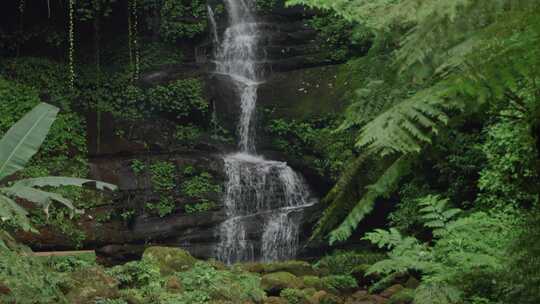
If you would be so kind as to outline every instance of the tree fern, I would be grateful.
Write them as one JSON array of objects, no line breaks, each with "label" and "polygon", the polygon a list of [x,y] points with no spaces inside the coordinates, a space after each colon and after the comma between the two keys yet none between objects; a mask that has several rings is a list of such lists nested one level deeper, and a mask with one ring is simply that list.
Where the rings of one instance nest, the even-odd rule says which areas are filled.
[{"label": "tree fern", "polygon": [[[540,94],[538,88],[524,93],[516,92],[526,84],[535,84],[540,72],[540,18],[538,1],[516,0],[460,0],[456,1],[382,0],[369,1],[365,0],[296,0],[288,2],[294,4],[305,4],[335,11],[347,18],[366,23],[378,32],[381,39],[385,31],[407,31],[400,40],[400,47],[394,51],[394,59],[402,72],[401,81],[405,83],[418,83],[420,87],[415,94],[387,109],[361,128],[356,145],[364,153],[387,158],[413,154],[422,150],[442,128],[447,128],[455,114],[471,115],[484,108],[485,103],[510,102],[520,113],[520,117],[535,119],[540,110],[538,106],[523,107],[520,95]],[[330,242],[341,241],[349,237],[358,224],[372,209],[375,201],[384,192],[375,192],[363,185],[358,189],[352,189],[358,184],[346,183],[347,187],[340,187],[329,196],[330,206],[317,228],[316,235],[323,234],[343,218],[343,213],[352,212],[331,235]],[[347,172],[348,180],[357,180],[361,173],[355,165],[353,170]],[[349,125],[362,120],[352,119]],[[351,109],[362,109],[353,105]],[[355,208],[349,207],[357,201]],[[452,216],[453,210],[445,215]],[[385,178],[381,172],[381,181]],[[431,227],[437,222],[430,222]]]},{"label": "tree fern", "polygon": [[339,227],[330,233],[330,243],[332,244],[338,241],[343,241],[349,238],[353,233],[362,219],[371,212],[377,199],[388,195],[395,190],[401,178],[404,174],[408,173],[411,168],[411,164],[412,160],[410,156],[403,156],[396,160],[378,179],[375,183],[366,187],[366,191],[362,196],[360,200],[345,219],[339,226]]}]

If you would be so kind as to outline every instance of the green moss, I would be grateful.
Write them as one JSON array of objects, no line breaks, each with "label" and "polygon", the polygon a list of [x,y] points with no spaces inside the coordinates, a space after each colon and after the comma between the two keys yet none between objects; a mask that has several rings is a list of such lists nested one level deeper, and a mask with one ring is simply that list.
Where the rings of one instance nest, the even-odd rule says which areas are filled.
[{"label": "green moss", "polygon": [[86,304],[101,299],[113,299],[118,297],[118,281],[106,274],[105,270],[100,267],[93,267],[89,268],[85,268],[75,272],[70,275],[73,281],[73,286],[67,294],[66,296],[69,302],[75,304]]},{"label": "green moss", "polygon": [[182,249],[178,248],[166,247],[150,247],[145,250],[143,256],[142,261],[150,263],[157,264],[159,268],[162,275],[170,275],[175,273],[175,272],[188,270],[196,264],[197,260],[193,257],[186,251]]},{"label": "green moss", "polygon": [[303,283],[301,279],[294,275],[290,273],[286,272],[277,272],[273,273],[267,274],[262,277],[261,285],[264,290],[269,291],[280,291],[286,288],[290,288],[297,289],[303,287]]},{"label": "green moss", "polygon": [[322,279],[316,276],[303,276],[302,278],[304,286],[310,288],[314,288],[318,290],[324,289],[323,288],[323,284]]}]

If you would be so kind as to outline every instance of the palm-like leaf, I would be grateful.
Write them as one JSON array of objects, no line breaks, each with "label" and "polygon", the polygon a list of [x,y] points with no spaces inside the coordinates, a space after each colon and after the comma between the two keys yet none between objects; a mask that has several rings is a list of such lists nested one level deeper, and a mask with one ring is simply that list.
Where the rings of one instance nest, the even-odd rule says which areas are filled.
[{"label": "palm-like leaf", "polygon": [[31,225],[27,217],[28,213],[27,211],[10,198],[4,195],[0,195],[0,221],[13,221],[17,223],[19,227],[26,231],[33,230]]},{"label": "palm-like leaf", "polygon": [[48,192],[33,188],[20,185],[14,185],[7,188],[0,189],[4,193],[9,196],[16,197],[23,199],[36,204],[43,208],[43,209],[48,216],[48,211],[50,206],[52,202],[58,202],[62,204],[68,208],[76,213],[82,213],[82,211],[75,208],[71,201],[56,193]]},{"label": "palm-like leaf", "polygon": [[55,177],[53,176],[49,177],[42,177],[19,180],[13,184],[28,187],[48,187],[75,186],[79,187],[86,186],[91,186],[99,190],[117,190],[117,186],[112,184],[93,180],[88,179],[65,177]]},{"label": "palm-like leaf", "polygon": [[0,141],[0,180],[22,169],[31,158],[39,149],[49,131],[50,128],[54,121],[59,110],[55,107],[44,103],[41,103],[8,130],[8,131]]}]

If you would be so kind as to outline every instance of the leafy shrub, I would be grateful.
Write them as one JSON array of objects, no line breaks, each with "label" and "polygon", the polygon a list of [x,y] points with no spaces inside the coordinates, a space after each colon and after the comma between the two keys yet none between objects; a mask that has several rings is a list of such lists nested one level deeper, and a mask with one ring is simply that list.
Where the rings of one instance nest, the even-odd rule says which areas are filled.
[{"label": "leafy shrub", "polygon": [[181,272],[177,274],[181,281],[183,286],[188,293],[199,292],[205,292],[208,298],[215,299],[224,299],[241,302],[246,301],[251,301],[258,302],[265,298],[265,294],[260,285],[260,277],[253,274],[240,271],[232,271],[218,270],[206,263],[199,262],[190,270],[186,272]]},{"label": "leafy shrub", "polygon": [[306,299],[306,295],[303,291],[298,289],[286,288],[281,291],[280,296],[281,297],[285,299],[286,299],[289,304],[301,304],[305,303]]},{"label": "leafy shrub", "polygon": [[68,281],[66,277],[60,274],[51,271],[37,258],[30,256],[26,256],[13,251],[0,248],[0,281],[12,291],[8,295],[0,294],[0,300],[4,303],[19,303],[23,298],[25,302],[20,303],[34,303],[38,304],[43,303],[67,303],[66,299],[61,291],[61,287],[67,285]]},{"label": "leafy shrub", "polygon": [[455,299],[459,297],[479,295],[495,295],[499,287],[497,281],[493,280],[502,270],[507,260],[505,251],[516,230],[508,216],[478,212],[447,222],[437,233],[433,245],[422,243],[414,237],[404,236],[397,230],[392,227],[389,231],[381,230],[366,234],[365,238],[380,247],[390,249],[387,259],[378,262],[368,269],[368,273],[378,273],[384,275],[382,281],[387,281],[397,274],[411,272],[421,273],[423,276],[421,288],[415,295],[415,302],[422,303],[439,303],[427,301],[429,294],[439,297],[443,303],[455,303]]},{"label": "leafy shrub", "polygon": [[160,288],[162,279],[161,279],[159,267],[155,264],[147,260],[129,262],[123,265],[116,266],[108,270],[107,273],[118,280],[121,288],[138,288],[147,287]]},{"label": "leafy shrub", "polygon": [[87,254],[89,255],[68,256],[64,256],[54,257],[56,256],[47,257],[44,261],[45,265],[57,272],[73,272],[81,268],[95,266],[95,254]]},{"label": "leafy shrub", "polygon": [[351,274],[355,267],[359,265],[366,264],[370,265],[383,259],[384,259],[384,255],[382,254],[370,252],[340,251],[336,250],[335,252],[330,255],[324,257],[318,261],[315,265],[316,268],[323,269],[334,275],[344,275]]},{"label": "leafy shrub", "polygon": [[181,187],[184,194],[190,197],[195,198],[200,198],[210,193],[217,192],[221,192],[221,186],[214,183],[213,178],[211,174],[207,172],[203,172],[192,176],[182,183]]},{"label": "leafy shrub", "polygon": [[[203,33],[206,29],[207,25],[206,14],[207,16],[206,2],[201,0],[193,0],[185,1],[165,0],[161,9],[161,18],[162,16],[160,31],[165,40],[169,42],[175,42],[182,38],[192,38],[199,34]],[[190,19],[194,21],[185,21]]]},{"label": "leafy shrub", "polygon": [[191,214],[206,212],[215,209],[217,205],[214,202],[202,200],[201,202],[193,204],[189,204],[185,205],[185,209],[186,213]]},{"label": "leafy shrub", "polygon": [[147,99],[152,110],[156,110],[160,112],[167,113],[179,119],[190,117],[197,115],[201,116],[208,112],[208,104],[203,95],[203,87],[201,81],[195,78],[190,78],[188,79],[182,79],[163,86],[158,86],[149,90],[147,94]]},{"label": "leafy shrub", "polygon": [[193,125],[194,124],[187,124],[189,125],[185,125],[179,126],[177,127],[174,135],[175,139],[179,141],[183,146],[192,147],[193,147],[202,134],[202,130],[198,127]]},{"label": "leafy shrub", "polygon": [[353,276],[349,275],[334,275],[323,277],[321,281],[323,288],[331,292],[335,293],[339,293],[342,291],[349,291],[359,287],[356,280]]}]

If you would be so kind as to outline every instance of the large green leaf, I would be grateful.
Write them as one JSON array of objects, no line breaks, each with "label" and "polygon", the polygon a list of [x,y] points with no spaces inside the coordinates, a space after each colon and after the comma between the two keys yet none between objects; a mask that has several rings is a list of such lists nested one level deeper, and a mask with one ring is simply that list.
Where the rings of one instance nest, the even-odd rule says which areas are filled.
[{"label": "large green leaf", "polygon": [[0,141],[0,180],[22,169],[31,158],[39,149],[49,131],[50,128],[54,121],[59,110],[54,106],[43,103],[41,103],[9,129],[8,131]]},{"label": "large green leaf", "polygon": [[21,185],[14,185],[7,188],[1,188],[0,191],[4,193],[9,196],[19,197],[20,198],[36,204],[43,208],[44,212],[48,215],[48,210],[52,202],[56,201],[62,204],[74,212],[81,213],[83,212],[75,208],[71,201],[58,194],[44,191]]},{"label": "large green leaf", "polygon": [[33,178],[20,180],[15,182],[15,185],[19,185],[27,187],[44,187],[49,186],[53,187],[68,186],[76,186],[80,187],[85,186],[90,186],[94,187],[99,190],[117,190],[117,186],[112,184],[107,183],[88,179],[65,177],[39,177],[37,178]]},{"label": "large green leaf", "polygon": [[22,207],[10,198],[4,195],[0,195],[0,221],[8,221],[12,220],[21,228],[26,231],[33,230],[27,216],[28,212]]}]

